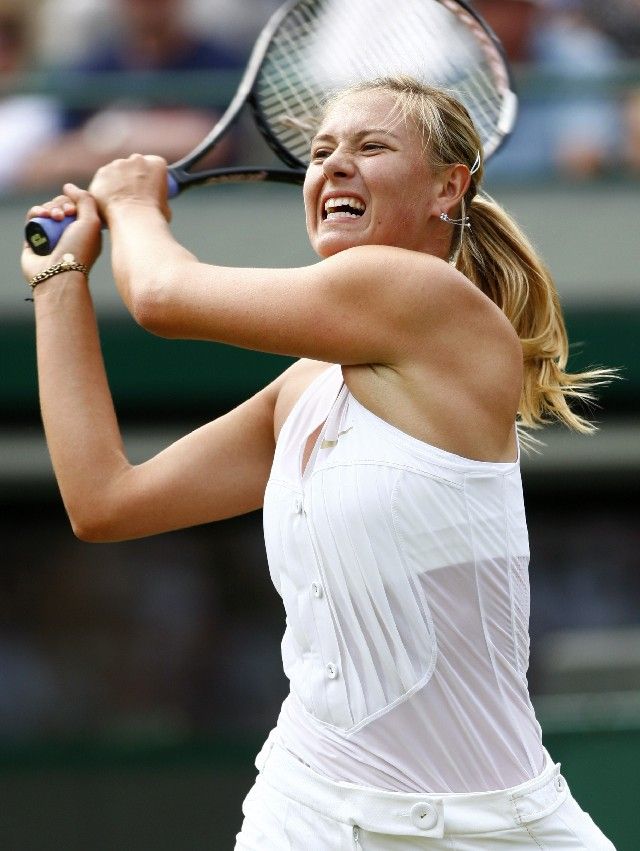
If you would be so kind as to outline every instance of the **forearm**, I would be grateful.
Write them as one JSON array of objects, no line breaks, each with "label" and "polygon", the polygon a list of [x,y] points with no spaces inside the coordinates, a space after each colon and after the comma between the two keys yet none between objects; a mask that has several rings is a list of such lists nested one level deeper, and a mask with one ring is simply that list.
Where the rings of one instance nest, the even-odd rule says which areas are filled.
[{"label": "forearm", "polygon": [[91,529],[100,525],[109,511],[110,495],[119,476],[128,469],[115,412],[104,367],[95,316],[86,280],[80,272],[66,272],[44,282],[34,289],[38,375],[41,410],[48,446],[60,491],[75,532],[81,537],[91,537]]},{"label": "forearm", "polygon": [[190,263],[197,263],[197,258],[175,240],[161,211],[155,206],[136,201],[127,201],[112,205],[108,212],[108,223],[110,231],[112,248],[112,267],[115,281],[123,301],[136,320],[146,327],[153,325],[153,316],[164,309],[170,310],[171,291],[180,275],[180,270]]}]

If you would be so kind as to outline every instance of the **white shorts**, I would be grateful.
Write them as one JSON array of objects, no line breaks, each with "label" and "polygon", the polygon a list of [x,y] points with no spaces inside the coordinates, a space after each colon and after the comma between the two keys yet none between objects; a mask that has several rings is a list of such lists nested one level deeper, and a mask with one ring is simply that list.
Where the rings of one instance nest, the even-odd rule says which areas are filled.
[{"label": "white shorts", "polygon": [[313,771],[273,741],[270,737],[255,761],[260,774],[243,804],[244,821],[235,846],[236,851],[437,851],[508,851],[512,849],[561,849],[565,851],[615,851],[614,847],[572,797],[559,768],[547,757],[545,768],[539,776],[511,789],[479,793],[413,794],[391,792],[344,783],[337,783]]}]

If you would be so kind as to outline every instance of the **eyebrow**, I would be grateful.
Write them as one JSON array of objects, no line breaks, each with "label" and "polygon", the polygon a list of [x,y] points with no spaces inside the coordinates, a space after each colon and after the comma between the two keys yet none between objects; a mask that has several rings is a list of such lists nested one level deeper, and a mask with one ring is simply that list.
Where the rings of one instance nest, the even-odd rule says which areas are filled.
[{"label": "eyebrow", "polygon": [[[385,128],[369,128],[356,132],[353,136],[353,140],[358,141],[370,134],[380,135],[381,134],[397,140],[400,138],[395,133]],[[335,139],[335,135],[328,133],[323,133],[312,138],[311,143],[312,145],[321,141],[331,141]]]}]

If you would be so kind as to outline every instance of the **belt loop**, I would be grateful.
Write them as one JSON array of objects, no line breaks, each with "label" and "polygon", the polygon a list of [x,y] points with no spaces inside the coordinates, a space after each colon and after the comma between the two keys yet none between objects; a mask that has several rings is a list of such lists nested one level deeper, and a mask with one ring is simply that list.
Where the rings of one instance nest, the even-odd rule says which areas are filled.
[{"label": "belt loop", "polygon": [[530,822],[544,817],[555,811],[566,799],[569,794],[567,784],[560,772],[560,764],[552,764],[544,782],[540,782],[521,792],[511,796],[518,823],[526,825]]}]

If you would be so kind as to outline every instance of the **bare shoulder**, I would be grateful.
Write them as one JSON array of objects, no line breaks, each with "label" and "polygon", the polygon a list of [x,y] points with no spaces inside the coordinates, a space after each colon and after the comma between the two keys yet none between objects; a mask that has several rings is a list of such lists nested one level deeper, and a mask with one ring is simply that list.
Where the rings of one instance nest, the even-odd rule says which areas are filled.
[{"label": "bare shoulder", "polygon": [[522,348],[514,329],[500,309],[468,279],[447,262],[429,255],[388,246],[357,246],[317,264],[316,270],[331,268],[331,286],[348,290],[350,295],[341,303],[340,323],[334,317],[329,332],[354,340],[359,332],[354,316],[364,325],[362,351],[374,354],[364,358],[340,357],[340,353],[329,352],[325,359],[301,358],[280,376],[271,391],[274,433],[275,437],[299,398],[313,380],[335,362],[341,363],[347,384],[356,397],[379,416],[415,436],[462,455],[488,460],[513,456],[512,432],[522,386]]},{"label": "bare shoulder", "polygon": [[316,273],[330,276],[335,281],[339,281],[358,298],[365,297],[385,306],[385,315],[390,328],[397,322],[401,325],[430,324],[446,323],[453,320],[459,322],[461,315],[482,316],[482,321],[496,325],[497,331],[509,332],[510,325],[500,310],[464,275],[450,263],[431,254],[385,245],[364,245],[347,249],[317,264]]},{"label": "bare shoulder", "polygon": [[410,252],[384,250],[380,257],[394,264],[395,287],[402,289],[401,306],[389,308],[398,312],[394,330],[401,341],[395,348],[396,360],[381,364],[347,366],[344,379],[356,397],[379,416],[419,439],[460,455],[481,460],[511,460],[515,453],[513,429],[522,390],[522,347],[514,328],[499,307],[474,284],[451,265],[437,258]]},{"label": "bare shoulder", "polygon": [[416,287],[419,292],[424,292],[426,288],[436,288],[444,285],[458,276],[464,278],[457,270],[444,260],[427,253],[386,245],[361,245],[346,249],[322,261],[315,268],[328,270],[334,265],[348,281],[353,282],[353,278],[362,280],[369,285],[373,279],[382,279],[386,286],[395,289],[400,288],[407,294]]}]

